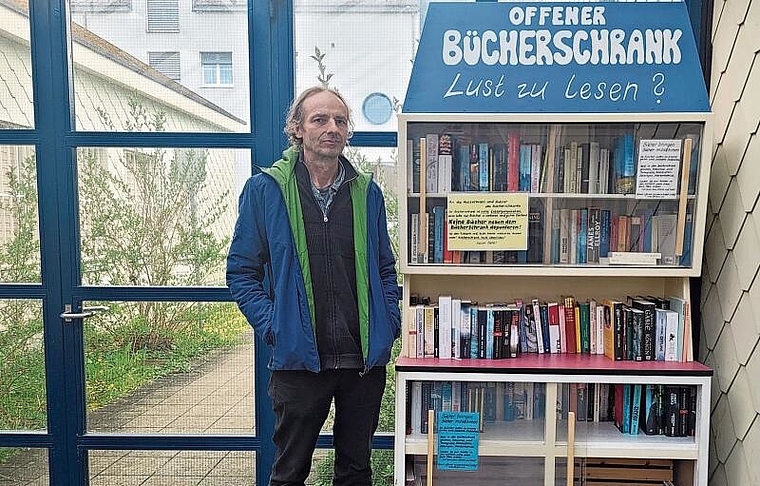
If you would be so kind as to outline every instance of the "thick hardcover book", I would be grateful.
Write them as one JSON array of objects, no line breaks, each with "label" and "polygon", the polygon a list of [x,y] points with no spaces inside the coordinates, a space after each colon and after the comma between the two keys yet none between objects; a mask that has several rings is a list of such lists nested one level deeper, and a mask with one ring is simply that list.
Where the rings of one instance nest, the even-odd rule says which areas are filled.
[{"label": "thick hardcover book", "polygon": [[652,301],[640,299],[634,299],[632,305],[643,312],[643,338],[642,347],[643,360],[650,361],[655,359],[656,335],[655,311],[657,305]]},{"label": "thick hardcover book", "polygon": [[548,345],[548,322],[544,323],[540,307],[541,307],[538,299],[532,299],[533,312],[533,316],[535,320],[538,348],[538,353],[547,353]]},{"label": "thick hardcover book", "polygon": [[690,417],[689,417],[691,397],[690,390],[692,386],[681,386],[679,389],[679,417],[678,421],[679,431],[678,436],[683,437],[688,436],[689,424]]},{"label": "thick hardcover book", "polygon": [[576,333],[575,310],[575,297],[569,296],[564,298],[565,323],[566,353],[577,353]]},{"label": "thick hardcover book", "polygon": [[611,300],[605,300],[603,304],[605,308],[605,320],[604,345],[605,355],[612,360],[623,360],[623,355],[622,336],[623,322],[622,309],[623,305],[622,302]]},{"label": "thick hardcover book", "polygon": [[488,325],[488,309],[484,306],[479,306],[477,309],[477,316],[478,340],[477,357],[484,360],[486,357],[486,344],[489,337],[487,333]]},{"label": "thick hardcover book", "polygon": [[584,354],[590,354],[590,306],[589,302],[580,302],[578,306],[580,321],[579,325],[580,327],[581,347],[580,352]]},{"label": "thick hardcover book", "polygon": [[471,303],[470,301],[461,301],[461,310],[460,345],[460,354],[462,359],[467,359],[471,358]]},{"label": "thick hardcover book", "polygon": [[544,353],[551,353],[551,341],[550,326],[548,312],[548,308],[547,304],[540,304],[539,306],[541,326],[543,339],[544,349]]},{"label": "thick hardcover book", "polygon": [[505,308],[499,307],[495,307],[492,309],[493,317],[493,333],[492,346],[493,346],[491,354],[493,359],[500,359],[504,357],[502,353],[504,341],[505,316],[504,315]]},{"label": "thick hardcover book", "polygon": [[543,353],[543,347],[541,342],[539,344],[536,317],[534,313],[534,308],[532,303],[523,303],[522,311],[525,317],[524,319],[525,323],[527,347],[527,352],[534,353]]},{"label": "thick hardcover book", "polygon": [[599,258],[606,258],[609,256],[610,244],[610,234],[611,212],[607,209],[602,209],[600,212],[600,225],[599,230],[600,234],[599,239]]},{"label": "thick hardcover book", "polygon": [[630,307],[629,312],[631,316],[631,331],[630,336],[631,346],[630,359],[637,361],[643,361],[644,359],[643,351],[644,331],[644,324],[643,311],[634,307]]},{"label": "thick hardcover book", "polygon": [[543,263],[544,253],[544,235],[545,227],[544,201],[541,199],[531,199],[529,204],[528,221],[528,236],[527,263]]},{"label": "thick hardcover book", "polygon": [[679,425],[680,409],[679,399],[680,397],[680,386],[665,386],[665,406],[664,435],[672,437],[678,437],[680,429]]},{"label": "thick hardcover book", "polygon": [[515,307],[511,307],[509,311],[511,316],[511,324],[509,332],[510,358],[517,358],[520,352],[520,338],[518,330],[521,324],[522,317],[520,311]]},{"label": "thick hardcover book", "polygon": [[561,353],[563,350],[561,345],[560,330],[559,307],[556,302],[551,302],[547,304],[547,312],[550,343],[550,353]]},{"label": "thick hardcover book", "polygon": [[470,339],[470,358],[475,359],[480,358],[479,350],[479,346],[481,330],[479,325],[479,321],[478,317],[479,311],[477,304],[470,305],[470,328],[471,332]]}]

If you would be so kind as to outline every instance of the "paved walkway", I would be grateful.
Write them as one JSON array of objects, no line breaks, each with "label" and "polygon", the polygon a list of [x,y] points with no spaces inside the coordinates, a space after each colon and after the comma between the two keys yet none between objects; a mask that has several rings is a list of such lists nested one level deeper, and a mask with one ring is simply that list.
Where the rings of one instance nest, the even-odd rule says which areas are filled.
[{"label": "paved walkway", "polygon": [[[164,377],[128,396],[89,414],[89,430],[95,432],[157,434],[253,434],[253,358],[252,337],[248,333],[238,346],[213,353],[195,366],[192,371]],[[255,469],[254,452],[177,451],[90,451],[90,485],[95,486],[186,486],[239,486],[255,484]],[[19,454],[5,464],[0,465],[0,486],[48,486],[46,450],[37,450]]]}]

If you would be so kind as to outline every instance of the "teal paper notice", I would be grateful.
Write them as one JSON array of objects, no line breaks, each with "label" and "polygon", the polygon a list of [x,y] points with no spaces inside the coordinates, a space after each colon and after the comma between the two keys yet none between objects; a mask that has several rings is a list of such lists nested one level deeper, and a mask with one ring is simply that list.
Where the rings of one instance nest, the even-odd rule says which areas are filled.
[{"label": "teal paper notice", "polygon": [[475,471],[478,467],[479,417],[479,413],[469,412],[438,412],[437,462],[437,469],[442,470]]}]

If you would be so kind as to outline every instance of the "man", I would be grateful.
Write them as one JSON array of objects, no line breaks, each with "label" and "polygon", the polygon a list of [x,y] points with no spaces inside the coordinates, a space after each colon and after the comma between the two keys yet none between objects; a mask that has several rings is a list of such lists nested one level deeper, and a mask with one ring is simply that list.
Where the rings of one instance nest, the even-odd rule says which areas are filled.
[{"label": "man", "polygon": [[240,196],[239,215],[227,262],[227,284],[242,313],[271,350],[269,391],[276,417],[274,439],[276,454],[269,486],[302,485],[308,476],[316,443],[333,399],[335,403],[334,437],[335,457],[333,485],[371,485],[370,453],[372,437],[376,429],[391,346],[401,332],[395,262],[388,235],[384,202],[381,191],[368,174],[360,173],[342,154],[352,129],[349,107],[337,91],[316,86],[305,91],[292,105],[287,116],[285,131],[292,144],[274,165],[249,179]]}]

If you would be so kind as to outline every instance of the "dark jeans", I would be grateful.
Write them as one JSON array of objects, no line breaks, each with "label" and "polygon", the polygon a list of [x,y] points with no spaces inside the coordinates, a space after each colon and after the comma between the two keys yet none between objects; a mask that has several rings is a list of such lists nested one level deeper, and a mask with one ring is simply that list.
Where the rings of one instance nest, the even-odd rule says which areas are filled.
[{"label": "dark jeans", "polygon": [[331,403],[335,398],[335,421],[333,427],[335,457],[333,486],[371,486],[371,475],[370,458],[372,437],[378,425],[380,405],[385,383],[386,367],[375,367],[362,377],[357,369],[328,370],[317,373],[305,371],[272,371],[268,391],[273,403],[276,419],[274,435],[276,453],[269,486],[303,486],[310,472],[312,457],[320,431],[328,415]]}]

